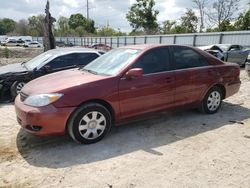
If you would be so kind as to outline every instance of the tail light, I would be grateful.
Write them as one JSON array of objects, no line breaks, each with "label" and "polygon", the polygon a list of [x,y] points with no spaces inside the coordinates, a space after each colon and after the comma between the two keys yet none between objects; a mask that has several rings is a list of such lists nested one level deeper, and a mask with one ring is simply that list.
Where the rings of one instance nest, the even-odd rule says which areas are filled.
[{"label": "tail light", "polygon": [[237,75],[239,78],[240,74],[240,66],[237,66]]}]

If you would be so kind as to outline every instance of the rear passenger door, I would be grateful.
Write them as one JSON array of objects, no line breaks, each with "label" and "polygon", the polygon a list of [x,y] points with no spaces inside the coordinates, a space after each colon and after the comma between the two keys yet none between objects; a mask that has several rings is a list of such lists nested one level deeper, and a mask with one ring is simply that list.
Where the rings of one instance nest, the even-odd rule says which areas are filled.
[{"label": "rear passenger door", "polygon": [[207,60],[201,55],[197,52],[190,48],[186,47],[181,47],[175,46],[177,47],[172,47],[172,51],[174,60],[175,68],[176,88],[176,92],[174,101],[178,106],[187,104],[197,102],[201,96],[208,86],[208,80],[212,80],[211,73],[213,76],[213,71],[208,69],[209,64]]}]

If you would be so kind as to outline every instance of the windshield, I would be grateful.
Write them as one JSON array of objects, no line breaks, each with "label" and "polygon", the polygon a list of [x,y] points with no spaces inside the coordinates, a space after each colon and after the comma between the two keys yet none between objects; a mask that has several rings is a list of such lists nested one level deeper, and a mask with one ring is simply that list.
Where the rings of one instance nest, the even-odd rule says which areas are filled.
[{"label": "windshield", "polygon": [[121,71],[124,67],[132,62],[137,56],[137,54],[142,50],[132,49],[124,49],[120,48],[122,49],[115,49],[101,56],[86,66],[81,70],[84,70],[95,74],[106,75],[110,75],[108,76],[115,75]]},{"label": "windshield", "polygon": [[227,51],[229,49],[230,45],[224,44],[218,44],[216,45],[224,51]]},{"label": "windshield", "polygon": [[44,62],[54,56],[54,54],[50,51],[46,51],[48,52],[43,53],[28,61],[24,64],[27,69],[32,70],[36,68]]}]

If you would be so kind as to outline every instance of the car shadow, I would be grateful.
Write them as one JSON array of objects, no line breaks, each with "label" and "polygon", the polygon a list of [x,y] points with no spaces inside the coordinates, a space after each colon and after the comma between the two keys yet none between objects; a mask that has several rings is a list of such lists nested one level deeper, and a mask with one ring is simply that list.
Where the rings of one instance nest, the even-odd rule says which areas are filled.
[{"label": "car shadow", "polygon": [[242,106],[224,102],[221,111],[213,115],[208,115],[202,114],[194,110],[177,110],[169,112],[162,112],[143,120],[139,120],[135,122],[131,122],[121,126],[114,127],[109,135],[108,135],[101,141],[97,143],[89,145],[82,145],[74,143],[68,136],[54,137],[36,137],[27,133],[21,129],[18,133],[16,141],[18,149],[23,158],[31,165],[50,168],[62,168],[82,164],[86,164],[109,159],[141,150],[149,153],[153,155],[163,155],[163,153],[157,152],[154,148],[167,145],[180,140],[206,132],[212,130],[217,129],[223,126],[235,123],[239,123],[239,126],[242,126],[244,120],[250,118],[250,109],[246,108]]}]

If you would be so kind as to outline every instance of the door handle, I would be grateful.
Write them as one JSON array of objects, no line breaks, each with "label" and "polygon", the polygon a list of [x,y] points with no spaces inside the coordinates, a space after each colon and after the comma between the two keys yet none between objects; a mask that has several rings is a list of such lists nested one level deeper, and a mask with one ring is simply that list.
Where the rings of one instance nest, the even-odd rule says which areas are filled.
[{"label": "door handle", "polygon": [[173,78],[172,77],[169,77],[165,78],[165,80],[167,83],[171,83],[173,80]]}]

